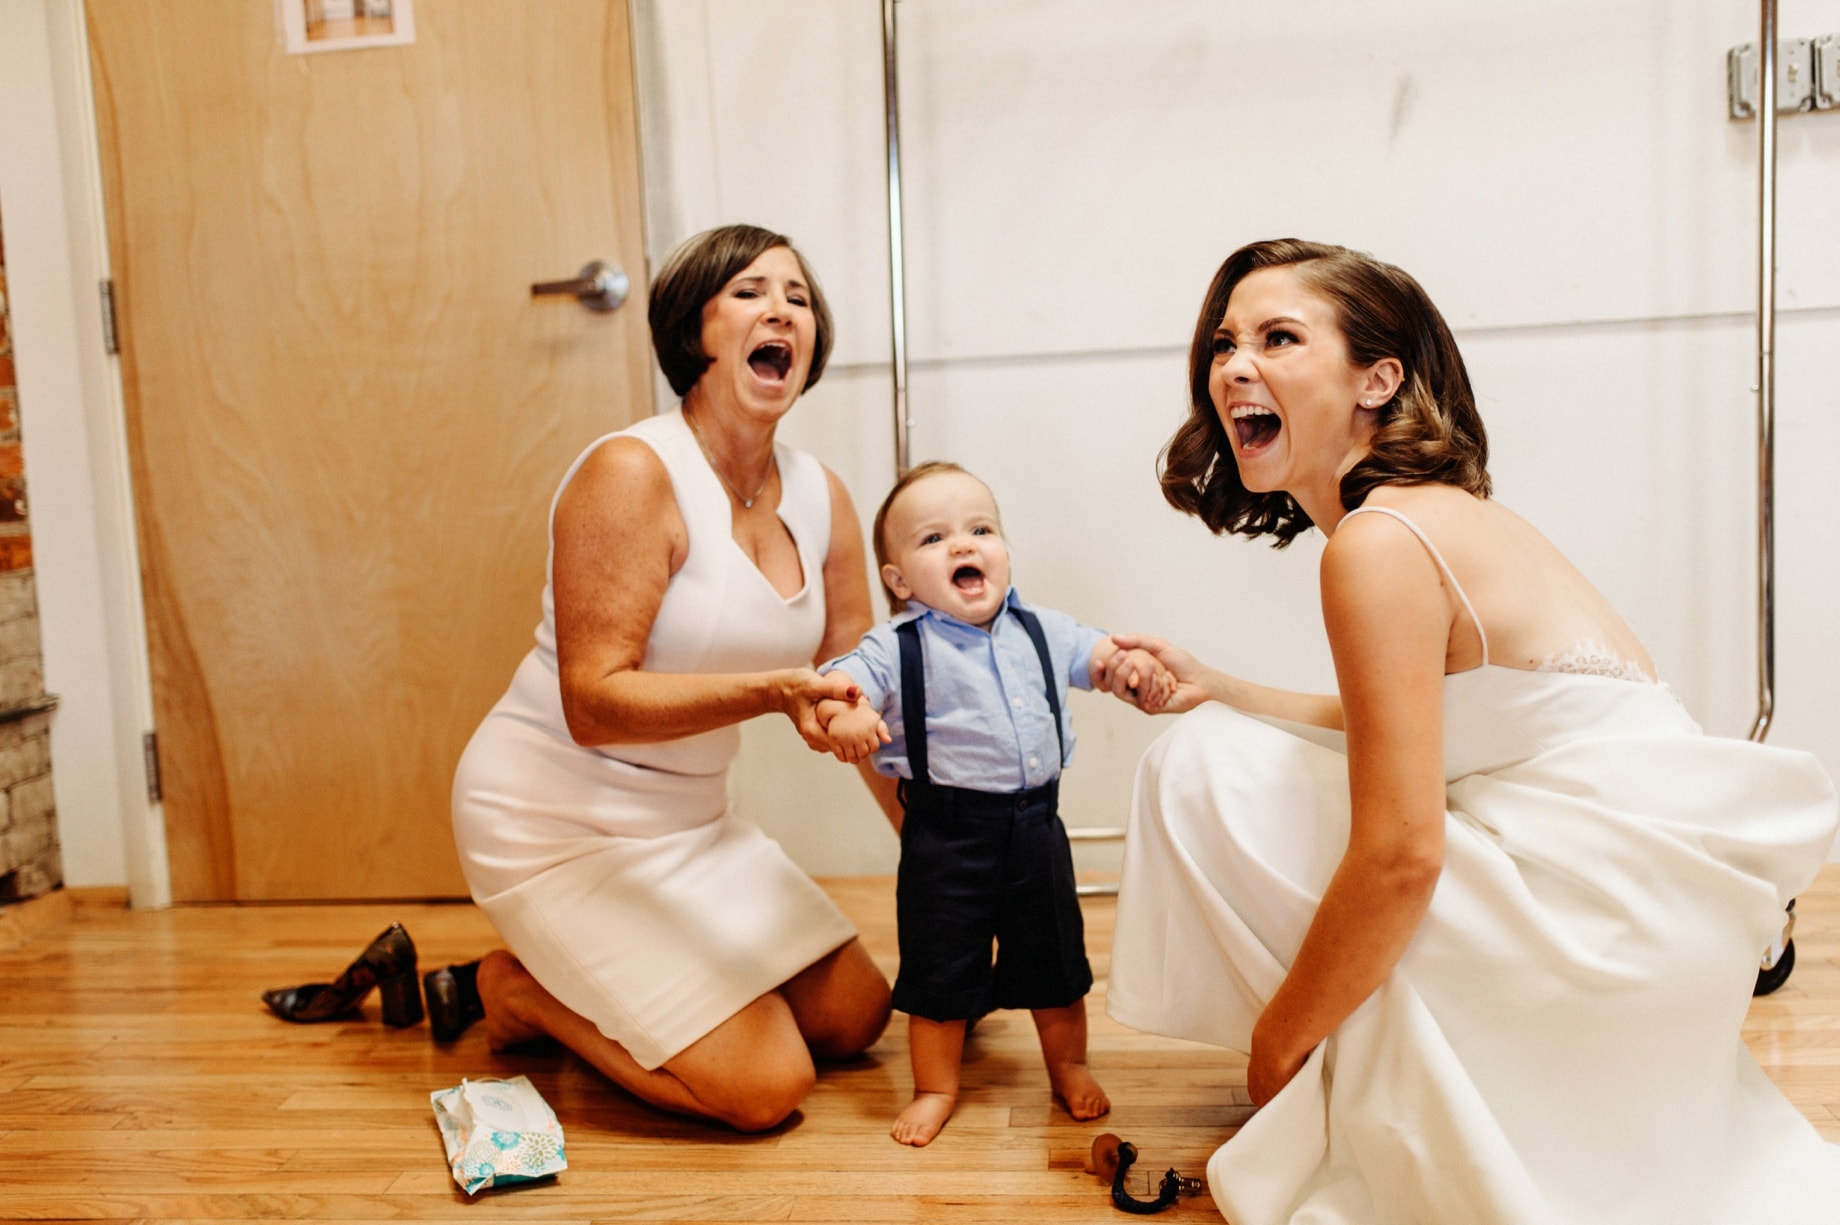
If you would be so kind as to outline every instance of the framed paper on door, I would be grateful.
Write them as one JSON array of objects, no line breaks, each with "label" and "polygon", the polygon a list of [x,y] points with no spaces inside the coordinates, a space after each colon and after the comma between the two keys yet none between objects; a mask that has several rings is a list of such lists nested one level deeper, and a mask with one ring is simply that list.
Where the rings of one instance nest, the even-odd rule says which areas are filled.
[{"label": "framed paper on door", "polygon": [[286,51],[294,54],[407,44],[414,42],[413,0],[276,0],[278,23]]}]

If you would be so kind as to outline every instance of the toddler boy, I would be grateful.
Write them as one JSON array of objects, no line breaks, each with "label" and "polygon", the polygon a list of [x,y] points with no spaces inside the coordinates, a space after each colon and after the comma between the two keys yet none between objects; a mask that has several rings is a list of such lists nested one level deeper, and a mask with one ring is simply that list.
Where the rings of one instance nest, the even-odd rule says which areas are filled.
[{"label": "toddler boy", "polygon": [[817,710],[837,758],[851,763],[871,758],[880,773],[900,777],[904,811],[896,895],[900,962],[893,1005],[908,1014],[915,1096],[892,1125],[894,1139],[918,1147],[936,1136],[955,1108],[966,1023],[996,1007],[1030,1009],[1054,1090],[1075,1119],[1092,1119],[1109,1111],[1109,1100],[1088,1069],[1085,997],[1092,984],[1068,838],[1058,814],[1058,776],[1072,749],[1071,729],[1062,708],[1069,684],[1089,689],[1106,661],[1122,668],[1141,708],[1154,711],[1174,692],[1174,678],[1147,652],[1121,653],[1109,636],[1054,610],[1023,605],[1010,586],[1010,559],[993,496],[983,483],[955,464],[934,462],[910,470],[889,493],[874,519],[874,552],[896,616],[868,633],[856,650],[824,666],[848,674],[864,695],[855,705],[827,700]]}]

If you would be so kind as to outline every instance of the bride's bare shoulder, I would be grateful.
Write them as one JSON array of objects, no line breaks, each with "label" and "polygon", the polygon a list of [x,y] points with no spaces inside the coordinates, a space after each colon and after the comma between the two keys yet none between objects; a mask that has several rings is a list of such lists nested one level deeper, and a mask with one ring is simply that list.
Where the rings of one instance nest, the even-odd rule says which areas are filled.
[{"label": "bride's bare shoulder", "polygon": [[1368,497],[1364,505],[1387,508],[1416,519],[1420,515],[1439,517],[1477,513],[1480,508],[1497,505],[1455,486],[1438,484],[1386,485],[1375,488]]},{"label": "bride's bare shoulder", "polygon": [[1512,514],[1494,502],[1479,498],[1465,490],[1450,485],[1389,485],[1374,489],[1364,503],[1365,507],[1390,511],[1409,520],[1442,548],[1447,543],[1460,547],[1462,542],[1510,529],[1500,516]]},{"label": "bride's bare shoulder", "polygon": [[[1461,574],[1489,573],[1502,566],[1526,565],[1534,556],[1552,554],[1553,548],[1534,527],[1501,503],[1476,496],[1463,489],[1446,485],[1398,485],[1376,488],[1364,505],[1392,512],[1410,521],[1444,560]],[[1351,548],[1374,547],[1395,535],[1364,524],[1344,543]],[[1382,518],[1377,515],[1359,515],[1354,520]]]}]

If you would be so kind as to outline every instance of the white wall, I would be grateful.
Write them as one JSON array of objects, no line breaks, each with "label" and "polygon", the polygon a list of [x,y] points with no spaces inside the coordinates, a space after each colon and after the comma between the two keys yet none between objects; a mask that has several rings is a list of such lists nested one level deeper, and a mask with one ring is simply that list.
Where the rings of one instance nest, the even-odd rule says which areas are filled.
[{"label": "white wall", "polygon": [[[903,0],[900,9],[915,457],[954,457],[987,477],[1003,503],[1025,594],[1101,625],[1165,632],[1228,667],[1280,685],[1327,686],[1310,539],[1283,553],[1214,538],[1162,506],[1151,479],[1156,450],[1183,413],[1183,342],[1211,270],[1238,243],[1285,232],[1362,246],[1417,273],[1458,328],[1492,429],[1499,494],[1563,544],[1642,628],[1675,690],[1712,732],[1742,735],[1753,713],[1752,323],[1755,186],[1753,129],[1724,119],[1723,52],[1755,35],[1756,5],[1735,0],[1319,0],[1277,8],[1222,0]],[[0,167],[49,686],[63,697],[53,739],[67,875],[74,884],[132,882],[137,901],[159,899],[165,878],[156,811],[139,798],[139,734],[150,722],[118,403],[91,305],[103,262],[77,0],[0,0]],[[892,479],[879,6],[868,0],[637,0],[652,254],[708,224],[747,218],[791,232],[817,267],[839,316],[841,343],[831,371],[787,427],[842,474],[866,514]],[[1813,750],[1840,774],[1840,648],[1828,623],[1840,603],[1840,525],[1827,496],[1840,460],[1840,226],[1840,112],[1788,117],[1781,126],[1779,405],[1779,682],[1774,742]],[[849,771],[801,750],[785,727],[750,724],[736,784],[744,802],[816,872],[887,871],[895,848]],[[1066,808],[1074,824],[1116,824],[1137,756],[1158,726],[1115,703],[1083,696]],[[1784,35],[1840,33],[1840,0],[1784,0]]]},{"label": "white wall", "polygon": [[[1245,240],[1293,234],[1363,247],[1415,272],[1459,330],[1492,434],[1498,495],[1554,536],[1642,630],[1673,689],[1712,733],[1744,735],[1754,714],[1755,128],[1725,118],[1724,51],[1755,36],[1756,6],[1731,0],[1325,0],[1279,8],[1213,0],[903,0],[899,7],[914,458],[956,458],[989,479],[1003,505],[1024,594],[1100,625],[1169,634],[1224,666],[1273,683],[1326,688],[1332,680],[1314,592],[1315,538],[1284,552],[1216,538],[1163,506],[1152,480],[1156,452],[1184,412],[1184,347],[1203,288],[1220,259]],[[866,517],[892,478],[879,5],[838,0],[645,0],[640,4],[650,243],[655,257],[697,228],[743,218],[790,232],[812,260],[840,318],[837,364],[787,427],[843,475]],[[1786,117],[1779,128],[1778,675],[1774,743],[1812,750],[1840,774],[1840,637],[1827,627],[1840,602],[1840,523],[1828,496],[1840,454],[1840,235],[1840,111]],[[801,754],[788,729],[750,724],[737,785],[744,804],[818,872],[886,870],[895,848],[845,770]],[[1157,723],[1091,697],[1076,705],[1082,748],[1067,777],[1070,824],[1120,822],[1135,761]],[[1784,0],[1784,36],[1840,33],[1840,0]]]}]

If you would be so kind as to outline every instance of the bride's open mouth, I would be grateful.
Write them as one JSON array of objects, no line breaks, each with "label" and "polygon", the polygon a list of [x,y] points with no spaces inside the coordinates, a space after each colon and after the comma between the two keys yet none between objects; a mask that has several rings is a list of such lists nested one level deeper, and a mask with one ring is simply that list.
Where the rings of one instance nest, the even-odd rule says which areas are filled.
[{"label": "bride's open mouth", "polygon": [[1281,422],[1273,411],[1262,406],[1242,404],[1233,406],[1230,411],[1230,417],[1239,447],[1242,452],[1258,451],[1273,442],[1281,430]]},{"label": "bride's open mouth", "polygon": [[758,377],[771,382],[783,382],[788,376],[793,360],[792,348],[782,341],[768,341],[755,348],[748,356],[748,364]]}]

